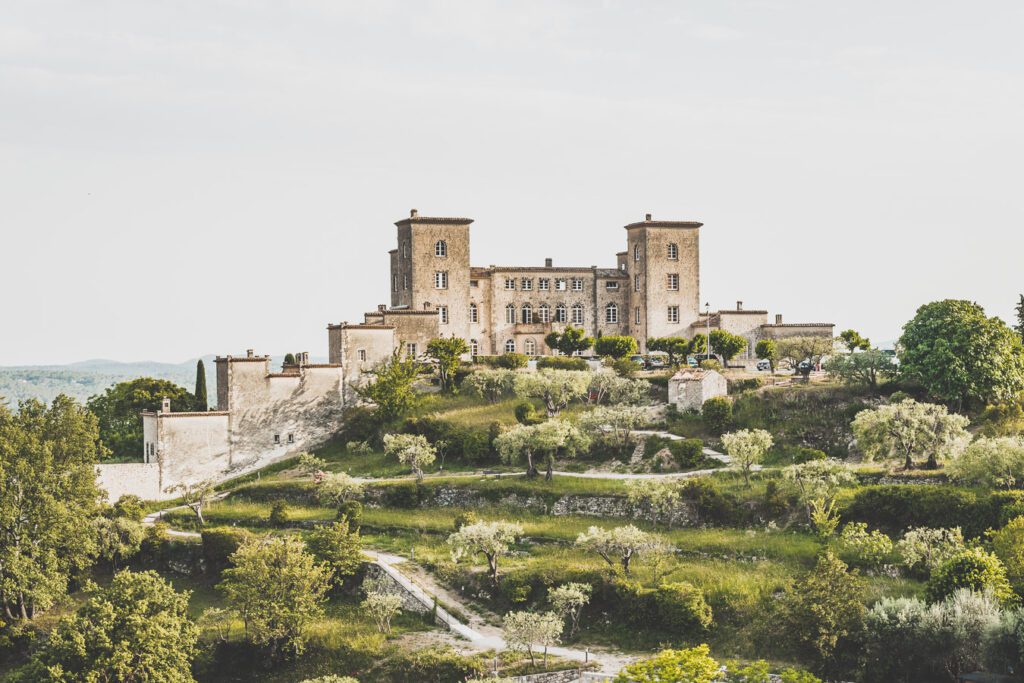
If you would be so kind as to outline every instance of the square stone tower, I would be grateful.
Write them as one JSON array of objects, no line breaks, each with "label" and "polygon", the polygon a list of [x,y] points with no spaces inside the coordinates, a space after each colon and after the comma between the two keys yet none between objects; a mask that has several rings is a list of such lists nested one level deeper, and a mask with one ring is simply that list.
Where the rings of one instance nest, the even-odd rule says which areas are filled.
[{"label": "square stone tower", "polygon": [[648,338],[671,336],[689,336],[689,326],[698,319],[700,310],[699,275],[699,230],[703,223],[688,221],[657,221],[647,214],[644,221],[626,225],[627,237],[627,249],[624,255],[626,270],[629,275],[629,331],[644,349]]},{"label": "square stone tower", "polygon": [[391,302],[393,308],[416,310],[433,309],[438,311],[440,336],[455,336],[469,340],[470,258],[469,218],[420,216],[414,208],[409,217],[396,222],[398,245],[391,253]]}]

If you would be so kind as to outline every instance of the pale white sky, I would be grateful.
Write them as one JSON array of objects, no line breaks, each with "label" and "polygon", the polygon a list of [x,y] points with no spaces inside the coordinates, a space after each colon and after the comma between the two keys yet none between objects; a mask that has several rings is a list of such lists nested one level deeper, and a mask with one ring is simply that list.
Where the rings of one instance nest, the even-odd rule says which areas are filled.
[{"label": "pale white sky", "polygon": [[198,0],[176,2],[4,0],[0,19],[0,364],[59,363],[95,357],[178,361],[206,353],[300,350],[326,355],[325,323],[356,319],[388,298],[387,250],[394,246],[394,223],[415,206],[423,215],[473,216],[473,263],[613,265],[627,224],[643,217],[703,220],[703,297],[715,307],[766,307],[792,321],[832,321],[882,340],[894,338],[918,305],[937,298],[967,298],[1008,319],[1022,283],[1024,110],[1024,7],[1018,2],[837,2],[773,0],[550,2],[389,2]]}]

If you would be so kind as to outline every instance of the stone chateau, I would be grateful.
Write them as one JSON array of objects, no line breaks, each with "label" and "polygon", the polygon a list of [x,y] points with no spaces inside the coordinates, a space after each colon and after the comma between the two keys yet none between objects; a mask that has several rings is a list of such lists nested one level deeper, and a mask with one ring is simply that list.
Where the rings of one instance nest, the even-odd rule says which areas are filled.
[{"label": "stone chateau", "polygon": [[99,479],[112,501],[127,492],[149,499],[172,499],[174,485],[235,477],[316,446],[336,432],[344,409],[358,401],[354,388],[373,367],[397,351],[414,356],[423,354],[430,339],[450,335],[466,339],[474,356],[514,351],[531,356],[551,354],[543,339],[550,332],[581,326],[588,335],[631,335],[644,347],[648,338],[670,336],[692,337],[712,329],[723,329],[748,339],[748,348],[733,361],[744,366],[754,364],[754,346],[759,339],[810,335],[833,336],[833,323],[784,323],[780,314],[770,324],[767,310],[748,310],[738,301],[735,309],[701,312],[699,284],[699,222],[654,220],[649,213],[643,221],[626,225],[625,251],[617,253],[615,267],[556,266],[549,257],[542,266],[470,266],[470,218],[420,217],[415,209],[397,224],[397,247],[389,252],[391,303],[364,314],[363,322],[328,325],[328,364],[311,364],[305,352],[292,363],[273,368],[271,358],[250,350],[243,356],[217,357],[217,408],[208,412],[177,412],[166,400],[160,411],[143,414],[144,448],[140,462],[98,466]]}]

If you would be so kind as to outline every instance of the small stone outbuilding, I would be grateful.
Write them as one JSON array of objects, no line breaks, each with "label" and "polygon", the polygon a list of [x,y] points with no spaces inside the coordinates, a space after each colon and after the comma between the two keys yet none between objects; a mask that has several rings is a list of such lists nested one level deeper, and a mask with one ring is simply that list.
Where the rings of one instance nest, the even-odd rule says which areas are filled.
[{"label": "small stone outbuilding", "polygon": [[727,380],[722,374],[714,370],[708,370],[692,368],[683,368],[671,377],[668,383],[668,401],[682,411],[693,410],[699,411],[705,401],[711,398],[727,395]]}]

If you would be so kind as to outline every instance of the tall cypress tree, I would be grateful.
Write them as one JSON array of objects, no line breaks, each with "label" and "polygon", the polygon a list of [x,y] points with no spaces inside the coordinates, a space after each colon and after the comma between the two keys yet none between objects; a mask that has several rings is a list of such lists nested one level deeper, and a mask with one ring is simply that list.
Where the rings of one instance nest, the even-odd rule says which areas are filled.
[{"label": "tall cypress tree", "polygon": [[195,410],[203,412],[208,411],[208,403],[205,368],[203,360],[199,359],[197,363],[196,372],[195,393]]}]

